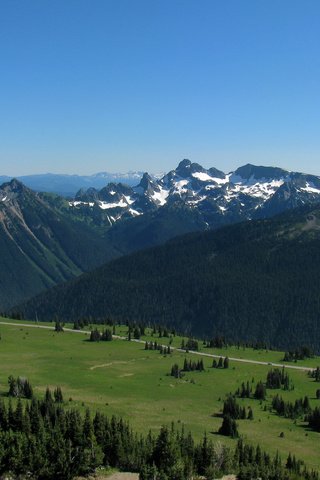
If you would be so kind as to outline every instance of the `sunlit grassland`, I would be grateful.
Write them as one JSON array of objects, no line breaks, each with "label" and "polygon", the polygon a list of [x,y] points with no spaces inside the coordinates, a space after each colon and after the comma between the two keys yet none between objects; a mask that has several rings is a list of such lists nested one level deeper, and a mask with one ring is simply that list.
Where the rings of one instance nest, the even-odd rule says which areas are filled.
[{"label": "sunlit grassland", "polygon": [[[269,366],[231,362],[228,370],[211,368],[212,359],[204,357],[205,372],[188,373],[181,379],[177,380],[169,375],[173,362],[182,366],[185,356],[199,360],[198,356],[174,351],[171,355],[163,356],[157,351],[144,350],[143,344],[122,340],[94,343],[88,341],[88,335],[54,331],[21,326],[21,322],[16,322],[17,326],[0,325],[0,391],[4,396],[8,389],[7,380],[9,375],[28,377],[37,396],[41,396],[47,387],[62,386],[65,402],[72,407],[98,409],[110,415],[115,414],[127,419],[135,430],[142,433],[158,430],[162,424],[169,424],[173,421],[182,425],[198,439],[206,432],[213,440],[233,444],[233,440],[217,435],[217,431],[221,424],[221,418],[215,415],[220,413],[226,393],[233,392],[244,382],[249,381],[253,388],[258,380],[265,381]],[[239,431],[249,443],[258,444],[273,454],[277,449],[285,459],[289,451],[302,459],[311,467],[320,468],[320,434],[307,430],[304,423],[281,418],[270,412],[270,400],[275,393],[280,393],[284,398],[292,401],[305,395],[309,396],[312,406],[320,405],[320,401],[315,399],[315,392],[320,385],[316,383],[303,371],[287,370],[295,387],[293,391],[268,391],[268,400],[262,404],[255,400],[239,400],[242,404],[253,408],[254,420],[239,420]],[[200,349],[205,352],[271,362],[282,362],[283,352],[246,349],[231,347],[224,349],[207,349],[199,342]],[[143,338],[167,345],[170,338],[159,338],[148,331],[149,336]],[[317,366],[320,362],[316,358],[296,364]],[[116,334],[127,336],[127,327],[116,327]],[[181,337],[172,337],[172,346],[181,347]],[[282,431],[285,437],[280,437]]]}]

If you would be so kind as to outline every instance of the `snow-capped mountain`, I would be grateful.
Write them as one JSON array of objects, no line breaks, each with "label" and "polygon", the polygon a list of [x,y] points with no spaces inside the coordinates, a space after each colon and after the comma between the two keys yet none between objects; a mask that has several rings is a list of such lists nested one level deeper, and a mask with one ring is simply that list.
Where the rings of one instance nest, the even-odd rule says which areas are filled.
[{"label": "snow-capped mountain", "polygon": [[192,211],[196,210],[207,227],[213,227],[245,219],[268,217],[288,209],[315,202],[320,202],[320,177],[301,173],[287,171],[280,168],[259,166],[248,164],[239,168],[233,172],[227,174],[215,168],[205,169],[200,165],[189,160],[182,160],[176,169],[171,171],[159,179],[151,178],[148,173],[144,173],[138,185],[133,187],[119,183],[110,183],[100,191],[96,189],[80,190],[73,201],[69,204],[72,209],[76,209],[86,212],[101,210],[105,211],[105,221],[111,225],[122,219],[139,216],[175,204],[183,205]]}]

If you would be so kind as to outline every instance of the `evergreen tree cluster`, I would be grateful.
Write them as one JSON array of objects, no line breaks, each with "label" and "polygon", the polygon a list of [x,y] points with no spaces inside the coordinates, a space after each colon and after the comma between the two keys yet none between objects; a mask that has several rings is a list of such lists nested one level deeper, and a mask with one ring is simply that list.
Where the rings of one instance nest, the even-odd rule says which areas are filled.
[{"label": "evergreen tree cluster", "polygon": [[309,423],[309,427],[313,429],[314,431],[319,432],[320,432],[320,408],[318,407],[316,407],[310,414],[308,418]]},{"label": "evergreen tree cluster", "polygon": [[212,364],[212,368],[222,368],[226,369],[229,368],[229,358],[227,357],[220,357],[218,363],[216,359],[213,360]]},{"label": "evergreen tree cluster", "polygon": [[183,372],[200,371],[200,372],[204,371],[204,366],[203,359],[198,360],[197,362],[189,360],[189,362],[185,357],[184,364],[182,370]]},{"label": "evergreen tree cluster", "polygon": [[145,331],[146,327],[144,323],[139,323],[139,324],[127,322],[128,330],[128,340],[130,340],[133,338],[137,340],[139,340],[141,337],[145,335]]},{"label": "evergreen tree cluster", "polygon": [[[60,401],[62,397],[56,388],[54,395],[47,389],[43,400],[33,399],[24,403],[19,398],[14,408],[11,402],[7,405],[0,399],[0,475],[11,474],[15,476],[26,476],[40,480],[70,480],[76,476],[92,474],[97,467],[113,467],[125,471],[140,472],[140,480],[190,480],[199,474],[206,479],[219,478],[224,474],[234,472],[241,478],[255,478],[285,480],[319,480],[317,473],[305,471],[291,476],[291,463],[287,461],[288,467],[282,466],[279,457],[272,458],[258,448],[246,446],[240,441],[234,453],[230,448],[212,443],[205,435],[201,442],[196,444],[190,434],[185,434],[184,429],[178,430],[174,427],[162,427],[159,434],[155,436],[150,433],[145,437],[134,434],[127,423],[120,418],[110,418],[98,412],[92,417],[88,408],[83,416],[77,409],[66,409]],[[258,477],[243,476],[250,471],[258,472]]]},{"label": "evergreen tree cluster", "polygon": [[249,382],[242,382],[241,387],[236,390],[235,395],[236,397],[245,398],[254,398],[258,400],[266,400],[267,389],[281,389],[286,390],[293,389],[293,385],[288,375],[283,368],[282,370],[277,369],[273,369],[268,372],[266,381],[265,385],[261,380],[256,385],[254,393],[252,395],[252,388]]},{"label": "evergreen tree cluster", "polygon": [[302,416],[309,414],[311,410],[309,399],[306,395],[303,399],[298,399],[293,403],[289,401],[284,401],[282,397],[278,395],[273,397],[272,404],[272,408],[276,411],[278,415],[283,417],[292,419],[296,419]]},{"label": "evergreen tree cluster", "polygon": [[179,367],[179,365],[175,363],[171,368],[171,372],[170,375],[176,378],[181,378],[183,375],[182,371]]},{"label": "evergreen tree cluster", "polygon": [[198,360],[197,362],[190,360],[188,361],[185,357],[184,363],[182,368],[181,369],[177,363],[172,366],[170,375],[175,377],[176,378],[180,378],[187,372],[199,371],[200,372],[204,371],[204,364],[202,359]]},{"label": "evergreen tree cluster", "polygon": [[236,393],[235,391],[235,396],[242,398],[251,398],[252,394],[252,388],[250,385],[249,381],[245,382],[247,383],[242,382],[241,387],[237,389]]},{"label": "evergreen tree cluster", "polygon": [[292,456],[290,452],[289,454],[286,463],[286,468],[290,471],[298,475],[299,475],[303,474],[303,470],[304,462],[296,459],[295,455]]},{"label": "evergreen tree cluster", "polygon": [[13,376],[9,376],[8,379],[8,383],[9,387],[8,396],[10,397],[31,399],[33,396],[33,389],[28,379],[19,377],[15,378]]},{"label": "evergreen tree cluster", "polygon": [[319,476],[317,472],[313,471],[308,471],[302,462],[295,459],[294,463],[290,453],[285,466],[283,466],[279,456],[277,453],[273,459],[266,453],[262,451],[259,445],[255,447],[245,444],[241,438],[238,442],[236,449],[235,456],[238,467],[237,480],[250,480],[254,479],[269,480],[303,480],[318,480]]},{"label": "evergreen tree cluster", "polygon": [[297,348],[294,350],[286,352],[284,356],[283,361],[290,362],[296,362],[299,360],[304,360],[307,358],[312,358],[314,357],[314,353],[312,349],[310,347],[306,346],[302,346],[302,347]]},{"label": "evergreen tree cluster", "polygon": [[199,345],[197,340],[192,338],[190,338],[185,342],[183,338],[181,345],[181,349],[188,351],[190,350],[193,351],[198,351],[199,349]]},{"label": "evergreen tree cluster", "polygon": [[282,370],[280,370],[276,368],[269,371],[267,375],[266,386],[266,388],[271,389],[278,389],[282,388],[285,390],[293,389],[293,385],[290,381],[288,373],[286,373],[283,367]]},{"label": "evergreen tree cluster", "polygon": [[263,382],[261,381],[259,381],[256,386],[256,388],[254,394],[254,398],[258,400],[265,400],[266,396],[266,388]]},{"label": "evergreen tree cluster", "polygon": [[238,403],[236,399],[233,395],[228,395],[223,405],[223,417],[229,416],[230,418],[235,420],[240,419],[246,419],[249,417],[247,416],[252,417],[252,410],[248,409],[251,413],[247,415],[245,407],[241,407]]},{"label": "evergreen tree cluster", "polygon": [[106,329],[100,333],[98,329],[96,327],[95,329],[91,331],[90,338],[89,340],[92,342],[108,341],[112,341],[112,333],[110,329]]},{"label": "evergreen tree cluster", "polygon": [[169,344],[169,346],[165,346],[157,343],[158,342],[147,342],[146,340],[145,345],[145,350],[157,350],[161,353],[159,354],[167,355],[171,354],[171,348]]}]

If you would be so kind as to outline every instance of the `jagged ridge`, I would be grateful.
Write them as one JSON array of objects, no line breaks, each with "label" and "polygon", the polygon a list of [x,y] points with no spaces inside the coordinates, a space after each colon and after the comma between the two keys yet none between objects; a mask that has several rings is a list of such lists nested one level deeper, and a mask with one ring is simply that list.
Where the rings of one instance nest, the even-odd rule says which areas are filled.
[{"label": "jagged ridge", "polygon": [[275,167],[256,166],[249,164],[243,166],[232,172],[227,174],[214,168],[207,169],[186,159],[181,161],[177,168],[159,179],[151,178],[146,172],[137,187],[132,187],[119,183],[111,183],[99,191],[95,189],[81,190],[77,193],[75,200],[70,202],[70,207],[82,211],[89,215],[92,210],[97,209],[104,210],[106,223],[111,225],[122,220],[156,211],[166,205],[182,204],[191,210],[198,210],[204,225],[211,228],[241,220],[268,217],[288,209],[320,201],[320,177],[296,172],[291,172]]}]

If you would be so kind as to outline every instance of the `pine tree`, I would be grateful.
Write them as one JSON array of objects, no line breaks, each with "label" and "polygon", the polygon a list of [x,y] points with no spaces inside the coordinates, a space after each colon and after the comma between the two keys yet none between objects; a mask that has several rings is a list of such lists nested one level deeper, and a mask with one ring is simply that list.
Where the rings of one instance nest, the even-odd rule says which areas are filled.
[{"label": "pine tree", "polygon": [[54,398],[56,403],[63,403],[63,396],[61,388],[58,386],[54,391]]},{"label": "pine tree", "polygon": [[56,321],[55,324],[55,332],[60,333],[58,332],[62,332],[64,331],[63,326],[60,321]]},{"label": "pine tree", "polygon": [[139,327],[136,326],[134,330],[134,339],[140,339],[141,337],[141,333]]},{"label": "pine tree", "polygon": [[236,421],[228,415],[227,415],[223,417],[223,421],[222,425],[219,430],[218,433],[225,436],[229,436],[233,438],[237,438],[239,436],[238,431],[238,427]]},{"label": "pine tree", "polygon": [[266,396],[266,389],[264,384],[261,381],[257,383],[254,395],[254,399],[255,398],[259,400],[265,400]]},{"label": "pine tree", "polygon": [[91,331],[90,337],[90,341],[93,342],[99,342],[101,338],[100,332],[99,332],[97,328],[95,328],[95,329]]}]

